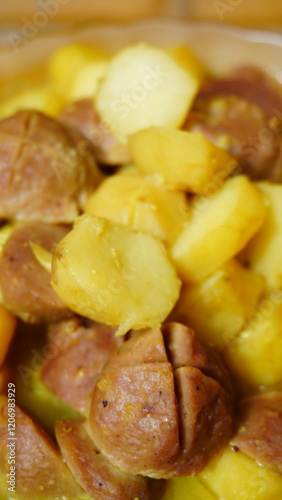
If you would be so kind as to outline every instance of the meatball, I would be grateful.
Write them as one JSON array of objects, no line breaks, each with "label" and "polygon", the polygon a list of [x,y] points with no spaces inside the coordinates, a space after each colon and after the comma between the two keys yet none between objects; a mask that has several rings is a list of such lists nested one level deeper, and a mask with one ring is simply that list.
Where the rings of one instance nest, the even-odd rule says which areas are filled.
[{"label": "meatball", "polygon": [[91,143],[77,131],[62,124],[54,119],[36,111],[20,111],[13,116],[0,121],[0,219],[19,219],[40,220],[51,223],[72,222],[77,215],[88,194],[92,192],[99,182],[101,175],[95,163]]},{"label": "meatball", "polygon": [[111,134],[109,130],[101,120],[95,108],[91,99],[82,99],[68,105],[60,114],[60,119],[65,123],[74,127],[81,132],[92,142],[96,159],[101,164],[107,166],[117,166],[125,164],[130,161],[130,153],[127,147],[116,140]]},{"label": "meatball", "polygon": [[116,466],[128,473],[139,474],[155,478],[166,478],[198,473],[205,465],[209,459],[230,437],[232,430],[232,398],[227,375],[223,367],[198,343],[192,330],[178,323],[166,324],[161,330],[149,330],[141,331],[125,342],[105,367],[98,380],[92,396],[88,425],[95,444],[102,453]]},{"label": "meatball", "polygon": [[203,87],[195,101],[193,108],[188,118],[184,128],[194,132],[199,132],[212,142],[226,150],[238,160],[241,172],[247,174],[252,180],[259,180],[268,179],[275,182],[282,182],[282,94],[276,83],[256,68],[249,67],[247,68],[239,68],[230,74],[217,79],[212,80]]}]

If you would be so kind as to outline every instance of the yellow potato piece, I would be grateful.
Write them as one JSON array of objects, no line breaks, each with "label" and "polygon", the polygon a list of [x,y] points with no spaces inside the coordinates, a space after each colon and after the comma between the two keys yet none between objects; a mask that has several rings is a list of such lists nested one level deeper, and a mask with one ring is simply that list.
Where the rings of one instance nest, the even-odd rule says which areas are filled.
[{"label": "yellow potato piece", "polygon": [[126,333],[130,328],[156,327],[166,318],[178,298],[180,289],[180,282],[170,261],[166,250],[161,241],[150,235],[134,231],[88,214],[86,214],[77,219],[73,229],[59,244],[56,249],[53,260],[52,283],[56,292],[67,305],[76,312],[91,319],[114,326],[118,326],[118,334]]},{"label": "yellow potato piece", "polygon": [[4,361],[6,356],[15,331],[17,322],[15,316],[10,312],[2,305],[0,303],[0,366]]},{"label": "yellow potato piece", "polygon": [[109,177],[103,181],[96,191],[88,199],[85,206],[85,212],[90,213],[97,216],[106,218],[112,221],[155,236],[165,241],[172,243],[178,235],[184,224],[189,218],[189,207],[184,193],[175,191],[162,184],[158,183],[156,179],[142,176],[129,170],[128,173],[123,173]]},{"label": "yellow potato piece", "polygon": [[100,82],[104,75],[108,65],[108,58],[105,58],[105,60],[100,60],[89,63],[82,67],[77,73],[72,80],[71,87],[68,96],[69,101],[74,101],[87,98],[93,98],[97,91]]},{"label": "yellow potato piece", "polygon": [[200,480],[197,476],[192,477],[190,476],[168,479],[165,484],[165,493],[157,500],[218,500]]},{"label": "yellow potato piece", "polygon": [[202,134],[179,130],[175,130],[163,127],[150,127],[150,128],[140,131],[133,135],[129,139],[129,148],[134,161],[141,173],[149,175],[157,174],[168,184],[176,188],[187,190],[197,193],[201,193],[209,196],[211,188],[214,191],[222,186],[223,181],[229,176],[236,166],[236,162],[227,152],[211,143]]},{"label": "yellow potato piece", "polygon": [[53,51],[47,63],[47,70],[49,78],[57,85],[60,90],[67,94],[69,93],[76,75],[82,70],[82,68],[90,63],[98,63],[102,61],[104,62],[109,56],[106,51],[101,48],[78,42],[74,42],[60,47]]},{"label": "yellow potato piece", "polygon": [[254,313],[249,319],[245,327],[224,352],[224,357],[228,366],[230,371],[236,379],[242,388],[254,387],[262,385],[268,385],[276,383],[282,380],[282,337],[281,333],[282,317],[282,291],[277,289],[272,292],[265,298],[261,302]]},{"label": "yellow potato piece", "polygon": [[265,277],[267,288],[270,290],[278,287],[282,287],[282,201],[282,184],[272,184],[268,182],[261,182],[256,185],[264,192],[269,205],[266,217],[264,223],[261,228],[242,253],[241,258],[247,262],[251,268]]},{"label": "yellow potato piece", "polygon": [[111,132],[122,142],[126,142],[128,136],[138,131],[154,125],[176,128],[180,127],[185,119],[201,83],[196,77],[178,64],[166,51],[142,43],[125,48],[114,56],[109,65],[104,79],[96,95],[95,104],[100,115],[104,121],[111,128]]},{"label": "yellow potato piece", "polygon": [[220,351],[224,349],[234,337],[242,328],[249,317],[253,313],[264,288],[264,281],[261,276],[245,268],[233,258],[222,266],[206,279],[196,284],[185,284],[182,289],[179,300],[172,314],[174,320],[185,323],[194,329],[201,340]]},{"label": "yellow potato piece", "polygon": [[168,48],[168,53],[179,65],[192,74],[202,83],[207,75],[207,70],[203,63],[202,63],[191,49],[191,48],[186,45],[176,45]]},{"label": "yellow potato piece", "polygon": [[240,452],[233,451],[229,448],[227,448],[210,462],[206,468],[197,476],[209,490],[214,494],[216,499],[233,500],[279,500],[282,496],[282,476],[258,464],[252,459]]},{"label": "yellow potato piece", "polygon": [[54,117],[58,115],[65,103],[63,97],[49,85],[43,85],[36,87],[21,91],[3,102],[0,106],[0,118],[3,119],[12,115],[18,111],[24,109],[33,109]]},{"label": "yellow potato piece", "polygon": [[212,274],[215,270],[239,252],[262,225],[266,210],[264,196],[260,190],[245,176],[237,176],[227,180],[222,189],[209,197],[201,197],[194,199],[194,205],[193,212],[187,225],[177,239],[171,250],[171,256],[183,280],[189,282],[197,282]]}]

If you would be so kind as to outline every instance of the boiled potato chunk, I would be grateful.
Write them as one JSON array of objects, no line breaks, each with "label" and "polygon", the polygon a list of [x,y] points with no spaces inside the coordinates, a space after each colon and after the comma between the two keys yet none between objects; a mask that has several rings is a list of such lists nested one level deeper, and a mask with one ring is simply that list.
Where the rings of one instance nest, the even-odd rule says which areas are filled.
[{"label": "boiled potato chunk", "polygon": [[200,61],[191,49],[191,48],[185,45],[176,45],[168,48],[168,52],[173,59],[182,67],[192,74],[201,82],[206,78],[207,74],[207,70],[203,63]]},{"label": "boiled potato chunk", "polygon": [[162,242],[150,235],[133,231],[128,228],[116,225],[108,221],[89,214],[85,214],[77,219],[73,229],[59,244],[54,255],[52,277],[53,287],[61,299],[75,312],[99,322],[118,327],[118,334],[122,334],[133,328],[156,327],[166,318],[178,299],[180,288],[180,282],[170,261],[166,250]]},{"label": "boiled potato chunk", "polygon": [[98,111],[104,121],[110,127],[113,134],[124,143],[129,135],[153,125],[177,128],[181,126],[192,104],[200,84],[199,79],[193,74],[179,66],[171,56],[163,50],[142,43],[125,48],[118,52],[113,58],[109,65],[104,79],[97,94],[95,102]]},{"label": "boiled potato chunk", "polygon": [[127,174],[123,173],[108,177],[99,187],[87,201],[85,207],[85,211],[99,217],[103,217],[119,224],[131,227],[132,229],[151,234],[167,242],[172,243],[189,217],[189,207],[184,193],[175,191],[160,183],[155,179],[142,176],[137,173],[135,174],[129,170]]},{"label": "boiled potato chunk", "polygon": [[73,101],[88,98],[93,98],[97,91],[100,82],[107,68],[108,63],[108,59],[105,58],[105,60],[99,60],[88,64],[82,67],[74,77],[72,80],[72,84],[68,96],[69,100]]},{"label": "boiled potato chunk", "polygon": [[198,476],[203,483],[214,495],[216,499],[233,500],[277,500],[282,498],[282,476],[258,464],[252,459],[248,457],[241,452],[232,451],[230,448],[226,448],[223,452],[210,462],[208,465]]},{"label": "boiled potato chunk", "polygon": [[129,147],[134,161],[141,173],[149,175],[157,174],[168,184],[176,188],[187,190],[197,193],[208,195],[210,188],[214,186],[217,180],[219,188],[225,179],[233,171],[236,166],[236,162],[229,154],[206,139],[202,134],[190,132],[182,130],[175,130],[165,127],[152,127],[140,131],[133,135],[129,139]]},{"label": "boiled potato chunk", "polygon": [[200,197],[195,199],[192,214],[189,221],[172,247],[171,254],[177,268],[183,280],[189,282],[197,282],[211,274],[219,267],[239,252],[256,232],[263,223],[266,207],[263,193],[245,176],[241,175],[229,179],[218,192],[209,197]]},{"label": "boiled potato chunk", "polygon": [[256,185],[264,192],[269,204],[267,214],[264,223],[258,232],[243,251],[242,258],[247,261],[251,268],[265,277],[267,286],[269,290],[278,287],[282,287],[282,198],[282,184],[272,184],[268,182],[261,182]]},{"label": "boiled potato chunk", "polygon": [[261,385],[266,385],[273,384],[282,380],[282,337],[281,333],[282,317],[282,291],[276,290],[268,295],[265,299],[261,301],[260,305],[254,313],[249,319],[245,327],[229,346],[225,349],[224,356],[230,371],[242,387],[255,387]]},{"label": "boiled potato chunk", "polygon": [[83,68],[90,63],[96,63],[105,62],[110,56],[103,50],[101,48],[78,42],[74,42],[69,44],[61,46],[54,50],[49,58],[47,70],[49,78],[52,80],[61,91],[68,95],[73,84],[73,82],[76,77]]},{"label": "boiled potato chunk", "polygon": [[198,283],[183,286],[179,300],[172,314],[176,321],[184,322],[195,330],[201,340],[211,346],[216,348],[221,351],[234,337],[242,328],[247,319],[254,311],[264,287],[264,281],[261,276],[245,268],[239,263],[235,259],[231,259],[206,279]]},{"label": "boiled potato chunk", "polygon": [[10,116],[20,110],[25,109],[33,109],[54,117],[58,115],[65,103],[63,97],[51,86],[43,84],[42,85],[21,91],[3,102],[0,107],[0,120]]},{"label": "boiled potato chunk", "polygon": [[165,491],[163,495],[157,500],[215,500],[214,496],[205,486],[199,479],[197,476],[191,477],[190,475],[185,477],[180,477],[167,480],[165,484]]}]

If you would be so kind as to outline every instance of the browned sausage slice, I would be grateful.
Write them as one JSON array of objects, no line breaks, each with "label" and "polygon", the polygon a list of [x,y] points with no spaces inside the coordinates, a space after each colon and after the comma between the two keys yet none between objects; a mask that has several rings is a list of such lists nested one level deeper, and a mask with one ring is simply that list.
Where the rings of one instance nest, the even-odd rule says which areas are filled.
[{"label": "browned sausage slice", "polygon": [[276,110],[282,112],[282,93],[281,88],[277,82],[260,69],[254,66],[243,66],[236,68],[232,71],[221,77],[210,80],[200,91],[199,97],[207,98],[225,95],[235,95],[244,99],[258,106],[263,112],[267,118],[271,118]]},{"label": "browned sausage slice", "polygon": [[246,399],[242,402],[240,418],[241,427],[236,435],[232,440],[233,445],[242,450],[242,451],[256,460],[282,474],[282,392],[276,392],[262,393]]},{"label": "browned sausage slice", "polygon": [[213,454],[230,438],[233,428],[232,396],[227,374],[195,339],[194,332],[183,325],[172,323],[164,326],[162,330],[156,331],[148,329],[126,341],[105,367],[93,392],[88,423],[94,442],[112,463],[128,473],[136,473],[155,478],[165,478],[196,473],[202,469]]},{"label": "browned sausage slice", "polygon": [[60,119],[65,123],[74,127],[81,132],[91,141],[94,146],[94,150],[95,156],[98,162],[103,165],[116,166],[129,163],[131,159],[129,151],[127,147],[116,140],[99,117],[91,99],[82,99],[68,105],[60,114]]},{"label": "browned sausage slice", "polygon": [[148,363],[139,365],[121,366],[117,370],[109,368],[99,379],[92,400],[90,421],[91,431],[94,441],[105,455],[116,465],[128,473],[148,475],[152,477],[162,477],[167,463],[176,458],[179,450],[177,404],[174,389],[174,382],[172,368],[169,363]]},{"label": "browned sausage slice", "polygon": [[196,338],[195,332],[193,330],[186,326],[176,322],[172,322],[162,326],[162,332],[169,360],[172,364],[175,370],[180,367],[186,366],[198,368],[200,370],[206,375],[216,380],[229,392],[231,391],[231,387],[229,378],[225,368],[222,364],[222,361],[217,354],[206,347],[204,348]]},{"label": "browned sausage slice", "polygon": [[97,450],[93,442],[89,437],[85,429],[83,422],[78,420],[70,420],[56,423],[56,436],[63,455],[67,464],[77,481],[88,493],[95,500],[132,500],[136,499],[145,500],[149,500],[148,484],[145,478],[141,476],[130,476],[124,473],[110,463],[108,459]]},{"label": "browned sausage slice", "polygon": [[86,411],[89,398],[96,384],[97,379],[101,372],[105,364],[116,350],[118,346],[123,343],[123,337],[116,337],[114,328],[104,325],[97,324],[91,321],[85,321],[83,318],[75,317],[74,318],[57,323],[50,326],[49,337],[49,344],[57,347],[57,355],[52,359],[47,360],[43,366],[41,373],[41,377],[43,381],[57,397],[74,408],[83,413]]},{"label": "browned sausage slice", "polygon": [[37,221],[17,225],[5,245],[0,260],[0,287],[2,292],[4,304],[15,314],[19,316],[26,321],[35,322],[54,321],[67,316],[71,314],[69,310],[57,296],[51,285],[50,278],[50,273],[43,268],[36,259],[30,247],[30,241],[39,245],[52,252],[59,241],[67,234],[68,230],[67,226],[50,225]]},{"label": "browned sausage slice", "polygon": [[177,369],[174,373],[176,388],[176,392],[179,408],[180,435],[181,451],[179,458],[177,462],[172,469],[171,476],[178,476],[190,474],[194,474],[200,471],[214,453],[217,448],[222,436],[227,434],[229,428],[229,436],[231,435],[232,427],[232,418],[230,408],[230,398],[228,394],[217,381],[205,375],[196,367],[185,366]]},{"label": "browned sausage slice", "polygon": [[[75,480],[66,465],[63,461],[56,445],[42,429],[24,412],[16,405],[15,432],[15,439],[10,439],[10,431],[13,427],[8,427],[8,420],[12,414],[13,406],[8,407],[8,399],[2,395],[0,397],[0,493],[3,492],[3,498],[7,498],[7,478],[6,474],[11,472],[10,466],[14,464],[8,462],[10,456],[10,462],[15,458],[16,474],[16,488],[17,498],[24,500],[63,500],[67,498],[69,500],[87,500],[89,498]],[[13,498],[13,492],[8,496]]]},{"label": "browned sausage slice", "polygon": [[110,360],[111,367],[122,365],[163,362],[167,362],[168,360],[163,338],[161,330],[144,329],[143,331],[134,332],[132,337],[122,345],[122,346]]},{"label": "browned sausage slice", "polygon": [[0,121],[0,218],[8,218],[40,220],[47,222],[72,222],[77,215],[86,197],[99,183],[101,176],[95,163],[94,157],[89,148],[90,142],[77,131],[70,129],[54,119],[36,111],[21,111],[12,116]]},{"label": "browned sausage slice", "polygon": [[202,133],[207,139],[225,149],[237,159],[242,172],[254,180],[267,179],[280,183],[282,179],[282,93],[278,84],[258,69],[251,68],[240,68],[227,75],[212,80],[203,87],[195,101],[193,108],[188,118],[185,128],[191,131]]}]

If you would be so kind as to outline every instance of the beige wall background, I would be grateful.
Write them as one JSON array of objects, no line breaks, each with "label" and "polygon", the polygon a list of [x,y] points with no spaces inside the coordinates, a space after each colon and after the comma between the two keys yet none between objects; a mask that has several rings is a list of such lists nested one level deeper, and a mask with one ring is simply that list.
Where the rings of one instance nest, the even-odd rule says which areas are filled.
[{"label": "beige wall background", "polygon": [[44,13],[53,19],[54,23],[63,22],[71,23],[106,22],[124,22],[151,17],[157,17],[161,16],[193,20],[211,20],[216,22],[234,24],[253,27],[263,27],[282,26],[282,0],[5,0],[0,0],[0,24],[22,24],[27,20],[40,22],[44,23]]}]

